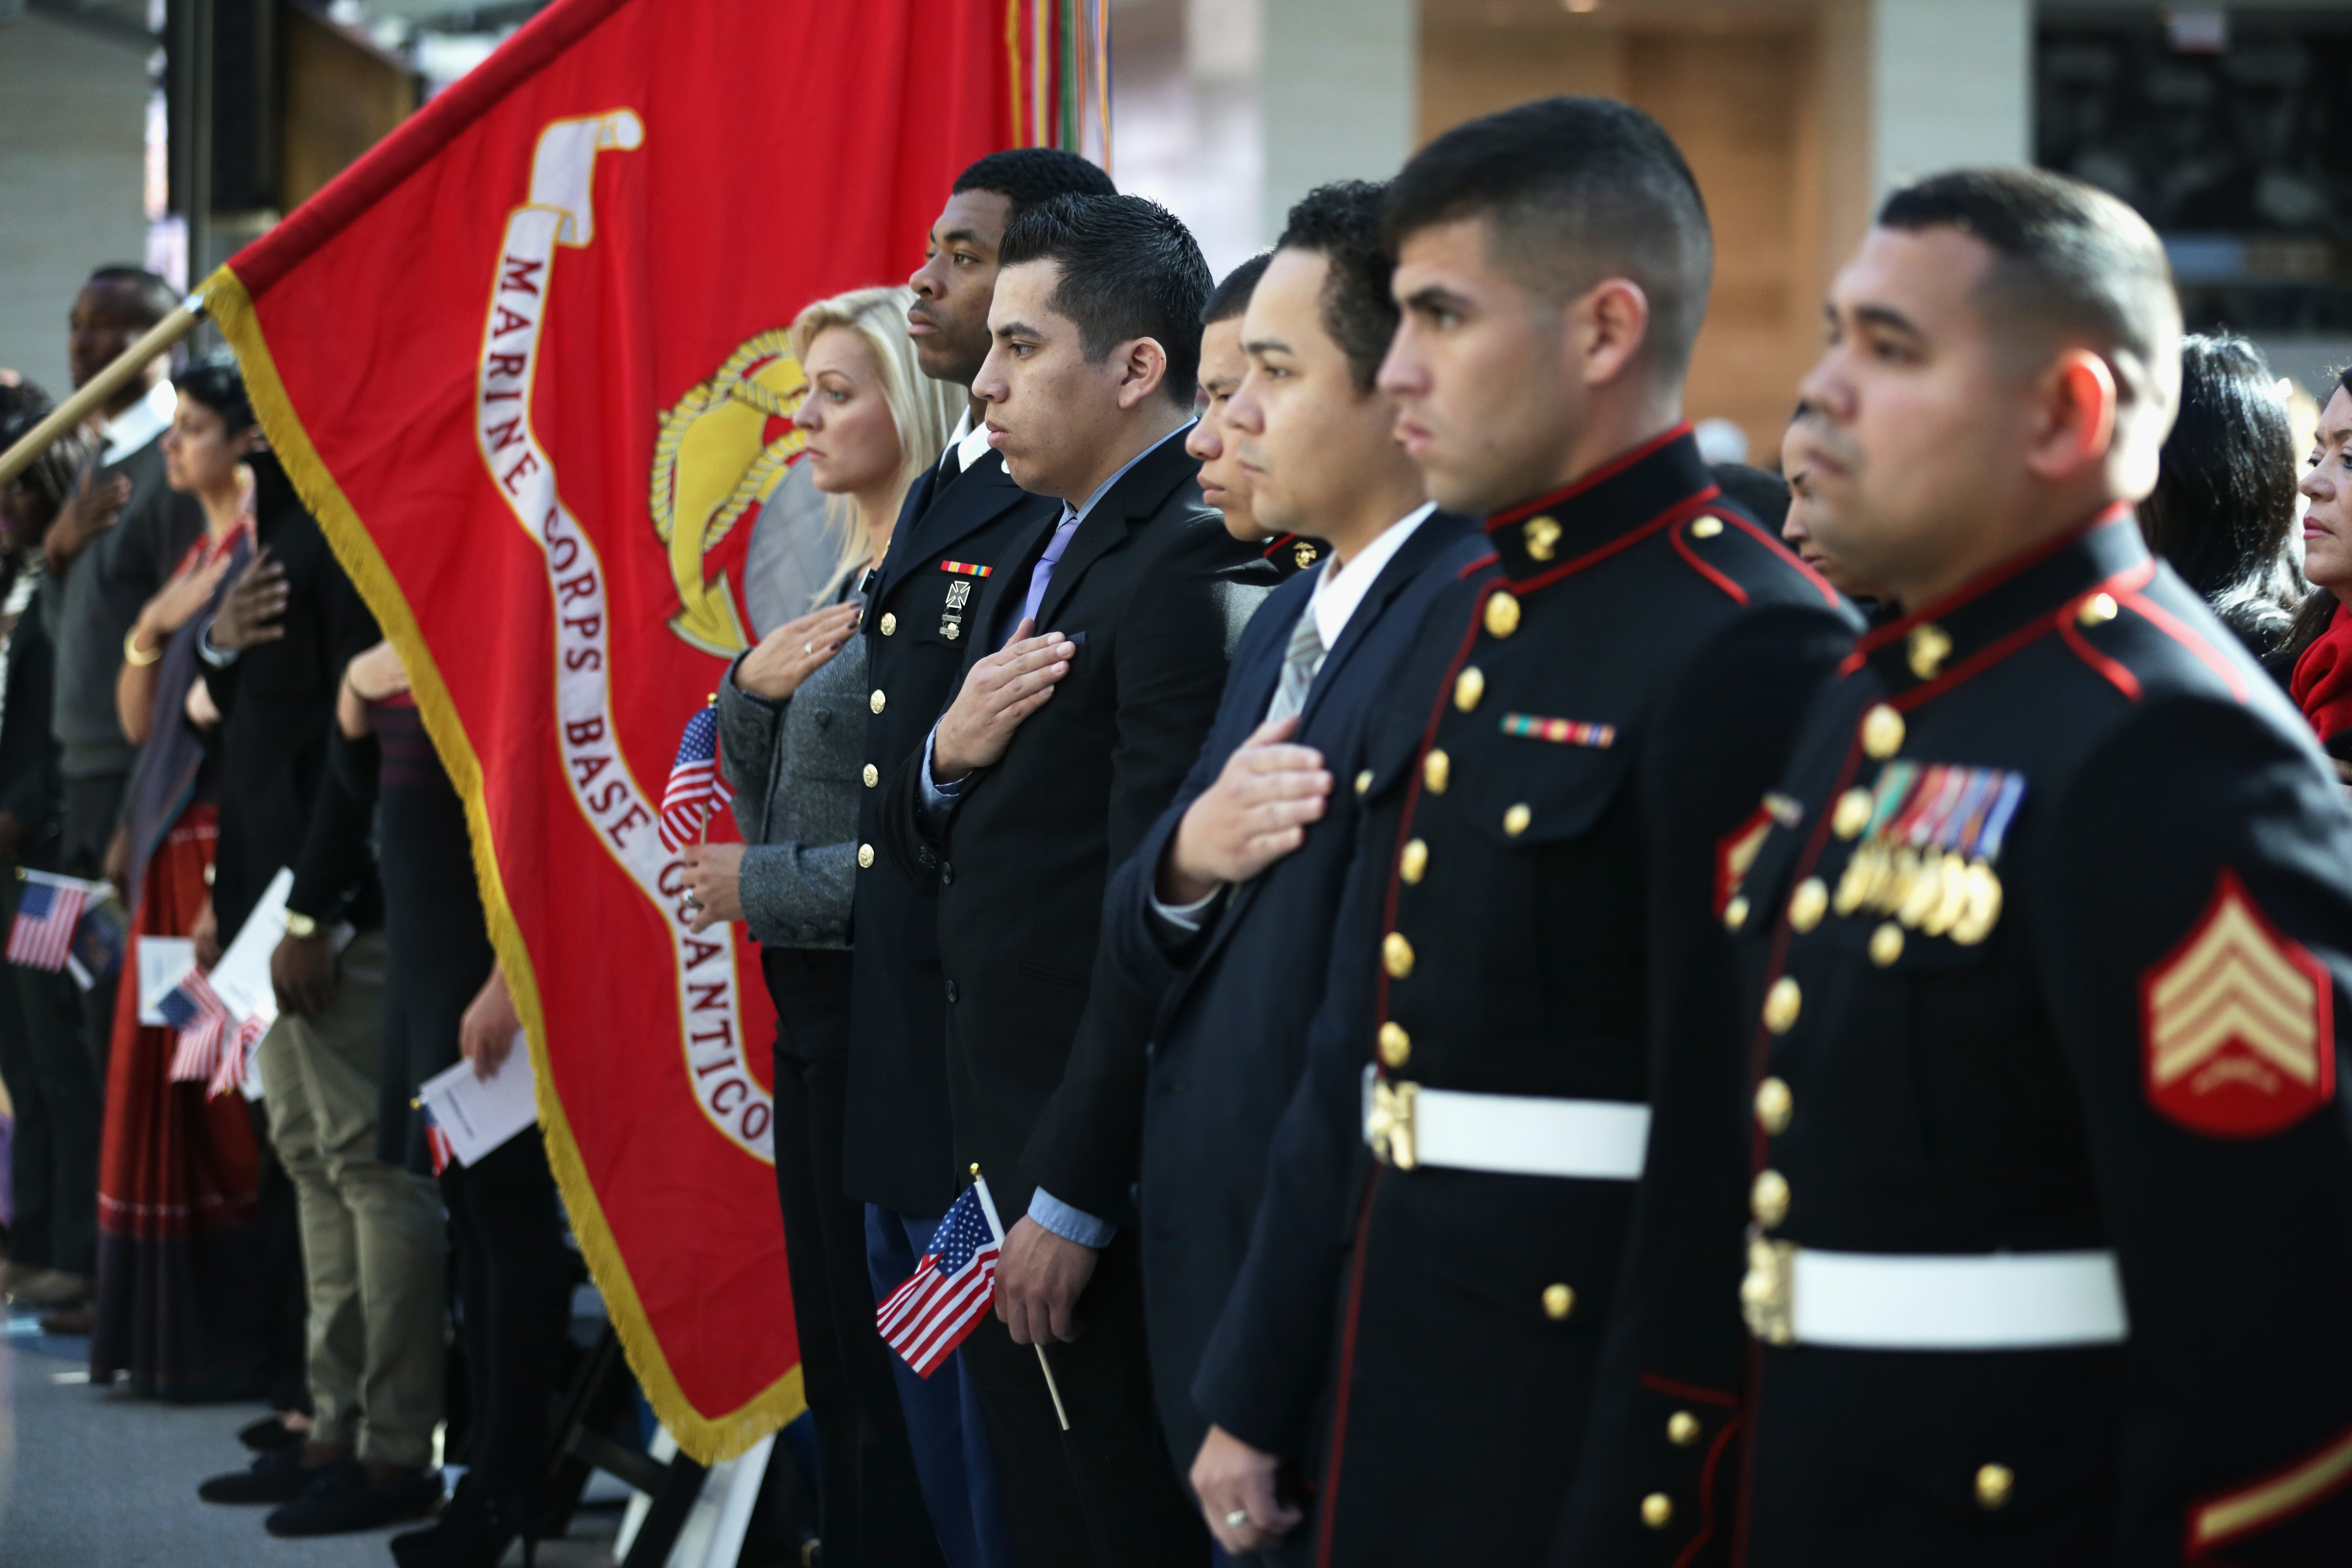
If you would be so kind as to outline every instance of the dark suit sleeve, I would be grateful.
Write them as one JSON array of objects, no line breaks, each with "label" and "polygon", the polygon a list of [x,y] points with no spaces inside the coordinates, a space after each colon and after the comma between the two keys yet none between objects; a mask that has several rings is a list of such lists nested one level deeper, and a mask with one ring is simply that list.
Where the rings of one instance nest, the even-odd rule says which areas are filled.
[{"label": "dark suit sleeve", "polygon": [[[1659,700],[1638,773],[1648,889],[1650,1142],[1599,1367],[1578,1474],[1550,1559],[1553,1563],[1692,1564],[1727,1560],[1738,1466],[1731,1463],[1748,1340],[1739,1309],[1748,1174],[1746,1030],[1729,940],[1714,904],[1717,870],[1728,847],[1756,821],[1763,794],[1778,781],[1811,698],[1853,643],[1853,627],[1819,606],[1781,605],[1742,617],[1696,650]],[[1639,1501],[1653,1491],[1703,1502],[1679,1510],[1665,1530],[1643,1524]],[[1667,1425],[1680,1412],[1701,1421],[1696,1441],[1670,1442]]]},{"label": "dark suit sleeve", "polygon": [[61,808],[61,788],[51,727],[54,695],[54,656],[44,616],[43,602],[51,595],[46,584],[23,613],[7,646],[5,721],[0,724],[0,808],[14,816],[25,832],[25,847],[32,847]]},{"label": "dark suit sleeve", "polygon": [[2097,748],[2056,801],[2032,863],[2047,879],[2032,889],[2034,942],[2048,1010],[2075,1079],[2129,1320],[2124,1385],[2161,1391],[2165,1419],[2137,1423],[2115,1458],[2125,1532],[2115,1561],[2297,1564],[2342,1561],[2352,1522],[2352,1344],[2343,1332],[2343,1302],[2352,1299],[2352,1119],[2346,1114],[2343,1030],[2352,995],[2352,827],[2336,786],[2282,712],[2271,721],[2223,698],[2152,701]]},{"label": "dark suit sleeve", "polygon": [[[372,835],[373,797],[357,792],[337,768],[322,769],[318,795],[313,801],[302,847],[293,867],[294,879],[288,907],[297,912],[324,917],[340,911],[360,892],[375,866]],[[382,638],[376,623],[340,565],[323,553],[318,588],[323,602],[321,650],[325,660],[324,679],[331,690],[338,687],[351,660]]]}]

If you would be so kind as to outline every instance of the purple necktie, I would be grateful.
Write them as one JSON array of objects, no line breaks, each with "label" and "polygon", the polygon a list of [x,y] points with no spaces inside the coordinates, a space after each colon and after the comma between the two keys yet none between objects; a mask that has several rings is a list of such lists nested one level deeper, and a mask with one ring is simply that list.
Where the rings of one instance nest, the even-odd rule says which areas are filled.
[{"label": "purple necktie", "polygon": [[1020,619],[1028,619],[1036,616],[1048,590],[1053,574],[1081,519],[1078,513],[1066,505],[1066,514],[1048,542],[1034,570],[1016,625]]}]

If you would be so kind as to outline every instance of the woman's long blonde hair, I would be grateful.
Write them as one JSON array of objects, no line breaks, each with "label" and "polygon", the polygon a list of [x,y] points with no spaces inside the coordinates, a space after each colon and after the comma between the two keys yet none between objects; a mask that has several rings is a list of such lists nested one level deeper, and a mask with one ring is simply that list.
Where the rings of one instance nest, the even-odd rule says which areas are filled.
[{"label": "woman's long blonde hair", "polygon": [[[901,463],[894,497],[901,502],[912,483],[940,457],[968,401],[968,395],[951,384],[933,380],[922,374],[908,331],[907,311],[917,298],[911,289],[901,286],[856,289],[812,303],[798,313],[790,329],[794,356],[803,362],[818,333],[836,327],[856,332],[864,342],[879,374],[881,395],[892,416],[901,448]],[[824,519],[837,543],[836,574],[826,595],[838,587],[841,575],[865,563],[874,554],[874,541],[853,497],[827,496]]]}]

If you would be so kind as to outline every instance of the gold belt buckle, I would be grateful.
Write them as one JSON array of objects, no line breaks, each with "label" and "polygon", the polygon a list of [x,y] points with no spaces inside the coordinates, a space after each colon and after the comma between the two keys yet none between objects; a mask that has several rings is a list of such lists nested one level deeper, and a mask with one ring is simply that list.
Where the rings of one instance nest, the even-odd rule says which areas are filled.
[{"label": "gold belt buckle", "polygon": [[1384,1079],[1374,1082],[1372,1105],[1367,1126],[1367,1142],[1377,1159],[1402,1170],[1413,1169],[1416,1163],[1413,1122],[1418,1085],[1404,1081],[1392,1086]]},{"label": "gold belt buckle", "polygon": [[1769,1239],[1751,1226],[1748,1252],[1748,1268],[1740,1289],[1743,1315],[1752,1333],[1761,1342],[1780,1347],[1794,1343],[1792,1297],[1794,1243]]}]

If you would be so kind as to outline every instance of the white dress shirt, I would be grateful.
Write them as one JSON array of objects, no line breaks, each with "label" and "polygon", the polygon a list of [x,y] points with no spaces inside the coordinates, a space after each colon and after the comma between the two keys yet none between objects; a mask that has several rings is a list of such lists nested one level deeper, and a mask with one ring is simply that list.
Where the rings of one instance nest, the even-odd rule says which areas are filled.
[{"label": "white dress shirt", "polygon": [[159,381],[142,400],[108,422],[101,429],[105,443],[100,460],[100,466],[110,468],[161,436],[170,426],[176,409],[177,393],[170,381]]}]

